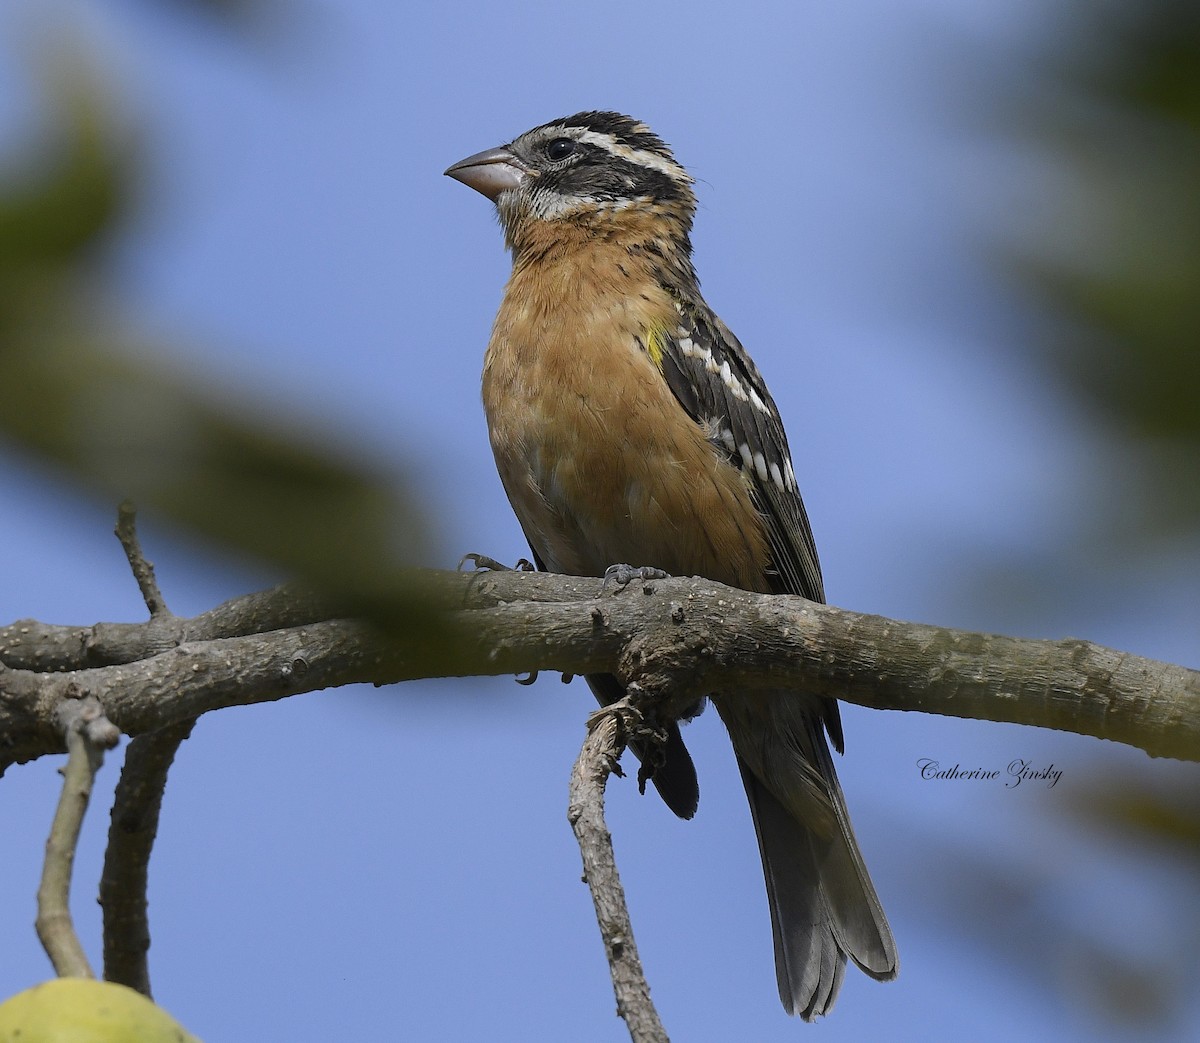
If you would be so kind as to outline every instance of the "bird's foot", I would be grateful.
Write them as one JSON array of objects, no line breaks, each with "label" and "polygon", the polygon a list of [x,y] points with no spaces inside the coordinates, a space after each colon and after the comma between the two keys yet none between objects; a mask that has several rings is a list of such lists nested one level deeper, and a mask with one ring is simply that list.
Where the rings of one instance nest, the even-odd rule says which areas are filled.
[{"label": "bird's foot", "polygon": [[457,567],[457,571],[463,571],[466,564],[470,563],[476,571],[537,571],[533,563],[523,558],[519,559],[514,567],[508,566],[487,555],[472,553],[468,553],[461,558]]},{"label": "bird's foot", "polygon": [[[651,780],[666,761],[666,745],[669,739],[668,731],[655,723],[640,709],[624,699],[591,713],[586,721],[589,733],[605,723],[611,722],[616,730],[615,740],[620,750],[633,745],[640,761],[637,779],[640,793],[644,794],[647,782]],[[624,778],[624,773],[614,760],[610,766],[614,774]]]},{"label": "bird's foot", "polygon": [[640,761],[637,779],[639,794],[645,795],[647,782],[652,781],[661,768],[667,763],[666,746],[670,735],[665,728],[654,728],[643,722],[639,732],[640,754]]},{"label": "bird's foot", "polygon": [[[458,564],[457,571],[463,571],[468,562],[473,567],[473,571],[536,571],[534,564],[523,558],[519,559],[514,567],[510,567],[489,556],[476,553],[468,553],[461,558]],[[516,675],[515,679],[518,684],[527,686],[535,683],[540,673],[535,670],[522,675]]]},{"label": "bird's foot", "polygon": [[658,568],[647,566],[636,567],[626,564],[615,564],[606,569],[601,589],[602,594],[610,581],[615,582],[618,591],[623,590],[636,580],[641,582],[644,586],[654,580],[659,580],[669,578],[669,574]]}]

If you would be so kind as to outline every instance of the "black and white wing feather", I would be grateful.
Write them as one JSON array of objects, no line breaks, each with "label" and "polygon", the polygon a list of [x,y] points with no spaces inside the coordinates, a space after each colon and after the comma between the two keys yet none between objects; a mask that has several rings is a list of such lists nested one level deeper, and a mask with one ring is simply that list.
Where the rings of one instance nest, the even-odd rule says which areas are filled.
[{"label": "black and white wing feather", "polygon": [[768,577],[773,592],[796,594],[815,601],[824,601],[823,584],[814,540],[791,462],[786,435],[777,408],[757,368],[728,327],[708,309],[690,302],[679,302],[679,327],[664,334],[669,343],[662,352],[662,369],[669,386],[685,410],[704,427],[716,451],[742,470],[749,482],[754,501],[765,519],[772,559]]},{"label": "black and white wing feather", "polygon": [[[817,602],[825,602],[821,572],[810,524],[800,495],[781,418],[761,374],[732,331],[705,305],[677,300],[679,327],[664,334],[667,341],[661,353],[663,374],[677,400],[695,421],[701,424],[717,452],[741,469],[749,484],[752,497],[765,522],[771,557],[765,576],[773,593],[795,594]],[[844,746],[839,710],[835,699],[821,699],[822,715],[831,741],[840,754]]]}]

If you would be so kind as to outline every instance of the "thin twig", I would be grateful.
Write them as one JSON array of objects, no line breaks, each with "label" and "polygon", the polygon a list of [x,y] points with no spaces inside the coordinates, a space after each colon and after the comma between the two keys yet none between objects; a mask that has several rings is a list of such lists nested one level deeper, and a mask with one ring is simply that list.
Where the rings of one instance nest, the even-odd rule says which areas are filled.
[{"label": "thin twig", "polygon": [[117,524],[114,531],[121,544],[152,619],[169,619],[172,615],[166,604],[158,585],[152,562],[146,559],[141,549],[136,527],[136,507],[131,501],[127,500],[119,504]]},{"label": "thin twig", "polygon": [[83,819],[87,809],[95,776],[103,760],[103,750],[116,744],[120,732],[105,718],[98,702],[91,697],[65,701],[59,711],[68,750],[62,791],[46,846],[46,855],[37,897],[38,911],[35,924],[38,935],[59,977],[95,977],[74,928],[69,907],[71,875]]},{"label": "thin twig", "polygon": [[104,979],[128,986],[152,998],[148,964],[150,937],[147,909],[148,866],[155,838],[168,771],[180,744],[189,736],[196,719],[191,718],[134,738],[127,748],[121,776],[116,789],[100,887],[100,902],[103,912]]},{"label": "thin twig", "polygon": [[619,771],[618,760],[623,749],[627,719],[636,713],[624,699],[594,714],[589,721],[588,734],[570,779],[568,816],[581,850],[585,880],[591,893],[609,964],[618,1012],[625,1021],[633,1043],[670,1043],[652,1000],[636,947],[630,918],[618,872],[610,834],[604,818],[604,791],[609,776],[614,770]]}]

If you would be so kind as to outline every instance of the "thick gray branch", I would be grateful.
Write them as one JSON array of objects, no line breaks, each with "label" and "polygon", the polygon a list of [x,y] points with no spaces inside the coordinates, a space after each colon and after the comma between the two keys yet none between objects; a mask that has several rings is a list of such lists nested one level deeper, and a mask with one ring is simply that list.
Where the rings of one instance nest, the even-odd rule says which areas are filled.
[{"label": "thick gray branch", "polygon": [[610,672],[686,701],[700,692],[771,688],[829,695],[878,709],[911,710],[1060,729],[1136,745],[1152,755],[1200,760],[1200,672],[1074,640],[1043,641],[972,633],[860,614],[791,597],[752,594],[700,579],[669,579],[621,588],[610,582],[539,574],[420,572],[431,616],[441,617],[450,639],[439,644],[380,634],[363,623],[322,617],[333,610],[313,595],[283,588],[234,600],[200,617],[156,623],[57,628],[25,620],[0,630],[0,714],[0,767],[63,749],[53,711],[66,693],[96,695],[111,720],[134,735],[224,706],[263,701],[354,682],[388,683],[424,677],[513,674],[529,671]]}]

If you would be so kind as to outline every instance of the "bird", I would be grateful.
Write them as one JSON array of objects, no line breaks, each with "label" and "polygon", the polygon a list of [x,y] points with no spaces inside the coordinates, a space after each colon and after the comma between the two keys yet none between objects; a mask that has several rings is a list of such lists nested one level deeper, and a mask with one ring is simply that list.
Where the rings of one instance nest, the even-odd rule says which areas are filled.
[{"label": "bird", "polygon": [[[824,603],[823,578],[779,411],[754,361],[702,296],[692,257],[691,233],[697,202],[691,177],[666,143],[643,122],[615,111],[585,111],[536,126],[503,145],[466,157],[444,172],[493,201],[513,265],[484,355],[481,396],[499,477],[540,570],[575,576],[604,576],[616,564],[637,563],[677,576],[698,576],[753,592],[796,595]],[[873,979],[891,980],[899,967],[895,942],[855,838],[826,738],[843,753],[843,733],[836,699],[791,691],[710,694],[730,737],[752,814],[764,871],[780,997],[786,1011],[810,1021],[831,1011],[850,959]],[[676,722],[669,723],[651,778],[669,808],[682,819],[693,817],[700,796],[695,770]],[[586,679],[602,705],[621,699],[625,689],[614,675],[594,675]]]}]

